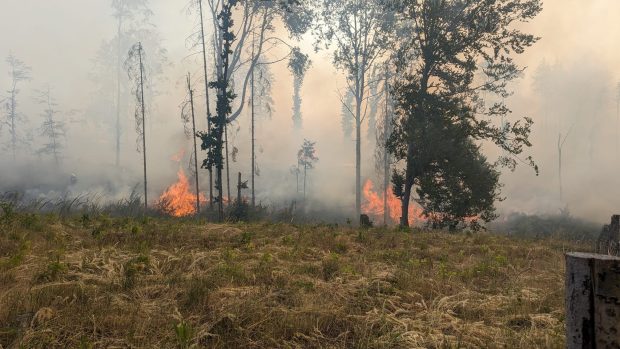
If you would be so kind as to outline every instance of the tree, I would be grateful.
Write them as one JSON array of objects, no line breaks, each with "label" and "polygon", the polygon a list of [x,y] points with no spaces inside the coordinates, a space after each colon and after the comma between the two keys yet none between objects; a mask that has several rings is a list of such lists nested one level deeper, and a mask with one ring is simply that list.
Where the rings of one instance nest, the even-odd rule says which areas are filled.
[{"label": "tree", "polygon": [[367,115],[370,82],[370,74],[374,66],[380,62],[390,45],[389,39],[392,35],[390,28],[394,19],[393,12],[382,5],[382,0],[322,0],[321,14],[324,21],[317,23],[316,30],[319,39],[318,43],[325,43],[328,47],[332,42],[334,46],[333,64],[345,73],[347,84],[347,90],[353,95],[354,101],[353,110],[350,110],[347,104],[343,102],[353,118],[356,135],[355,139],[356,147],[355,155],[356,159],[355,186],[356,198],[355,203],[356,217],[360,217],[361,213],[361,129]]},{"label": "tree", "polygon": [[[181,110],[181,117],[184,124],[185,133],[188,138],[192,138],[193,140],[194,151],[192,155],[194,168],[193,169],[195,181],[196,205],[196,211],[197,215],[200,214],[200,192],[198,172],[197,134],[196,129],[194,103],[194,91],[192,88],[191,79],[191,75],[188,73],[186,80],[188,93],[188,96],[182,105]],[[191,123],[191,129],[190,126],[190,121]]]},{"label": "tree", "polygon": [[[390,150],[403,166],[393,173],[394,193],[402,199],[401,225],[409,226],[408,210],[414,185],[425,213],[433,222],[441,226],[456,227],[455,222],[477,224],[479,219],[487,221],[493,218],[493,204],[498,198],[498,176],[495,166],[507,166],[513,170],[518,161],[526,162],[538,171],[531,157],[523,160],[518,156],[530,145],[528,138],[532,122],[528,117],[499,127],[493,125],[492,118],[503,118],[511,112],[502,100],[486,108],[482,102],[486,92],[508,98],[507,83],[522,72],[513,59],[513,55],[519,54],[536,42],[538,38],[514,28],[515,23],[531,20],[542,10],[540,0],[490,0],[476,1],[454,0],[415,0],[393,5],[399,13],[399,27],[410,33],[404,36],[396,56],[400,76],[395,87],[398,117],[390,142]],[[495,164],[490,165],[475,142],[491,142],[502,149],[504,153]],[[487,79],[478,86],[475,76],[480,71]]]},{"label": "tree", "polygon": [[[94,60],[95,67],[91,76],[97,87],[96,96],[97,100],[93,102],[93,112],[102,113],[103,120],[112,122],[111,128],[114,146],[115,165],[121,166],[124,129],[128,128],[130,101],[124,97],[130,89],[128,78],[123,75],[123,65],[126,58],[126,54],[134,43],[141,42],[146,53],[149,57],[149,76],[152,81],[163,77],[163,69],[168,64],[167,52],[161,45],[162,40],[155,25],[150,22],[153,15],[148,0],[109,0],[115,22],[115,35],[110,39],[102,42]],[[157,90],[148,90],[147,97],[149,93],[157,95]],[[109,117],[114,114],[114,118]]]},{"label": "tree", "polygon": [[[209,85],[207,55],[206,43],[207,41],[205,33],[204,13],[203,0],[191,0],[189,8],[195,11],[198,17],[198,24],[199,28],[193,36],[192,48],[194,49],[198,48],[201,56],[204,79],[205,97],[207,128],[207,132],[210,132],[211,128],[211,123],[210,119],[212,115],[211,110],[209,91]],[[211,207],[214,203],[213,188],[213,168],[208,168],[209,174],[209,203]]]},{"label": "tree", "polygon": [[304,182],[303,186],[304,200],[306,197],[307,169],[314,169],[314,164],[319,160],[316,156],[316,152],[315,147],[316,142],[312,142],[308,140],[304,140],[304,142],[301,147],[297,154],[298,162],[298,168],[301,167],[303,168]]},{"label": "tree", "polygon": [[383,106],[382,111],[383,117],[377,120],[375,136],[376,143],[375,152],[375,169],[378,174],[383,177],[382,190],[383,188],[383,199],[384,225],[388,225],[390,214],[390,209],[388,203],[388,192],[390,189],[390,182],[391,168],[393,164],[393,158],[389,150],[389,141],[392,131],[394,109],[393,100],[390,95],[390,76],[389,65],[386,64],[384,68],[384,75],[382,83]]},{"label": "tree", "polygon": [[206,132],[201,132],[197,134],[202,140],[201,148],[208,152],[207,159],[203,160],[202,168],[214,168],[216,172],[215,186],[218,196],[215,200],[218,206],[218,214],[220,222],[224,219],[223,204],[223,183],[222,172],[224,165],[223,152],[224,130],[228,121],[228,117],[232,111],[231,103],[236,97],[234,91],[229,87],[228,72],[231,67],[230,60],[233,53],[231,49],[232,45],[236,38],[233,26],[233,10],[238,3],[238,0],[222,0],[220,4],[220,11],[217,17],[217,31],[220,37],[215,42],[221,55],[218,59],[221,63],[222,74],[217,73],[217,81],[211,82],[210,87],[216,91],[217,100],[216,113],[215,117],[210,118],[212,128]]},{"label": "tree", "polygon": [[[244,108],[249,83],[256,68],[269,50],[279,43],[287,43],[278,37],[267,35],[275,32],[274,20],[278,18],[282,19],[286,27],[293,36],[301,35],[309,26],[306,18],[311,18],[311,14],[298,0],[278,1],[252,0],[209,0],[208,4],[211,11],[214,28],[215,81],[208,86],[216,90],[217,106],[217,116],[211,118],[212,129],[199,133],[202,143],[201,148],[209,153],[203,163],[203,168],[214,166],[216,173],[216,189],[219,195],[218,200],[219,219],[223,219],[222,192],[223,183],[221,174],[224,164],[223,148],[225,147],[226,128],[228,124],[236,120]],[[239,97],[233,90],[237,77],[239,81]],[[234,107],[233,102],[238,99],[239,103]],[[252,52],[246,52],[249,45]],[[284,57],[273,62],[284,60]]]},{"label": "tree", "polygon": [[66,125],[64,121],[60,121],[56,117],[59,112],[56,108],[58,105],[52,96],[50,87],[48,86],[46,90],[40,92],[38,99],[39,104],[44,105],[43,120],[40,130],[40,135],[46,139],[46,143],[37,151],[40,154],[52,155],[56,165],[59,165],[61,153],[63,147],[62,138],[66,138]]},{"label": "tree", "polygon": [[303,121],[301,109],[302,100],[301,95],[301,87],[302,87],[304,78],[311,64],[311,62],[308,55],[301,52],[299,48],[293,48],[291,56],[289,60],[288,66],[293,75],[294,80],[293,85],[294,88],[293,93],[293,124],[296,129],[302,129]]},{"label": "tree", "polygon": [[131,24],[135,24],[136,16],[141,15],[143,21],[148,21],[148,18],[152,15],[152,11],[148,8],[148,0],[113,0],[111,5],[114,10],[113,16],[116,20],[117,31],[116,44],[117,51],[116,68],[117,72],[116,79],[116,124],[115,128],[116,136],[116,151],[115,162],[118,167],[120,164],[121,134],[121,120],[122,72],[122,62],[127,43],[125,41],[126,31],[125,27],[132,22]]},{"label": "tree", "polygon": [[[22,61],[12,55],[9,55],[6,60],[9,66],[9,73],[11,85],[10,89],[8,91],[9,96],[5,100],[5,119],[2,123],[8,127],[8,131],[10,136],[9,146],[12,152],[13,160],[16,160],[16,151],[20,144],[26,143],[25,139],[22,135],[21,127],[25,120],[24,116],[19,112],[18,105],[18,96],[20,92],[19,85],[23,82],[31,79],[31,68]],[[2,124],[0,124],[1,129]]]},{"label": "tree", "polygon": [[146,113],[144,96],[146,79],[145,73],[144,56],[144,50],[140,42],[132,46],[128,54],[125,64],[129,78],[135,86],[132,92],[136,100],[136,105],[134,114],[136,131],[138,135],[137,144],[138,151],[142,150],[143,158],[144,192],[144,202],[145,214],[148,208],[147,170],[146,137],[146,130],[145,117]]}]

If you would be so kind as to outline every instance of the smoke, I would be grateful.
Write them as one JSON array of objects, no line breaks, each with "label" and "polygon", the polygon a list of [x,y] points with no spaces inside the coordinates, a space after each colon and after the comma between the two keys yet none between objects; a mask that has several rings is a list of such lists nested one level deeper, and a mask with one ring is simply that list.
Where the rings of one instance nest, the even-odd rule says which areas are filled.
[{"label": "smoke", "polygon": [[[505,201],[499,204],[500,212],[555,213],[567,208],[575,216],[603,222],[620,207],[620,197],[615,192],[620,180],[616,174],[619,170],[618,129],[616,110],[616,86],[620,78],[618,41],[620,26],[614,15],[620,11],[620,3],[608,1],[549,0],[539,18],[525,25],[527,30],[543,39],[517,60],[526,68],[522,78],[511,86],[515,94],[508,99],[514,117],[529,116],[535,120],[531,152],[541,169],[540,177],[525,166],[503,175]],[[5,58],[10,52],[32,67],[33,80],[21,85],[20,110],[29,119],[24,128],[35,131],[41,123],[41,106],[34,102],[35,91],[49,84],[59,105],[59,117],[67,122],[67,138],[61,166],[56,168],[51,158],[33,154],[42,141],[35,138],[30,149],[23,149],[15,163],[8,152],[0,152],[0,190],[24,190],[33,196],[54,195],[64,192],[102,194],[114,200],[129,194],[141,180],[141,155],[136,151],[130,95],[124,95],[127,105],[123,120],[121,169],[115,166],[114,105],[110,103],[115,91],[100,91],[92,79],[96,65],[93,61],[103,41],[114,38],[116,27],[108,1],[85,2],[78,0],[55,2],[32,0],[2,0],[0,6],[0,100],[9,86]],[[299,45],[313,62],[306,76],[302,90],[303,130],[295,131],[291,120],[293,78],[284,62],[271,67],[274,108],[272,118],[257,116],[257,162],[260,174],[256,179],[257,202],[282,207],[298,196],[295,174],[290,169],[297,164],[296,154],[305,138],[316,142],[318,162],[308,173],[308,208],[352,215],[355,192],[354,141],[343,137],[340,122],[341,109],[339,95],[345,88],[343,74],[333,69],[329,52],[312,52],[312,37],[306,36]],[[155,81],[158,94],[152,97],[146,123],[150,198],[156,198],[174,181],[179,167],[187,169],[192,142],[184,136],[179,107],[185,96],[184,79],[187,72],[200,77],[200,60],[187,49],[185,40],[194,30],[192,19],[184,12],[182,3],[160,0],[152,0],[153,22],[158,28],[171,65],[164,68],[163,78]],[[237,171],[247,181],[250,173],[250,134],[249,107],[230,129],[231,147],[238,148],[237,160],[230,167],[231,193],[236,193]],[[374,141],[364,137],[362,141],[362,177],[374,179],[376,185],[381,182],[374,170]],[[197,91],[196,100],[197,129],[204,130],[206,125],[203,91]],[[563,195],[560,199],[557,142],[560,134],[567,139],[563,147]],[[183,147],[188,151],[180,163],[170,159]],[[201,188],[208,188],[208,173],[201,169]],[[485,148],[491,159],[500,154],[493,148]],[[7,140],[6,129],[1,129],[0,144]],[[284,47],[271,53],[276,57],[284,52]],[[71,174],[77,176],[77,182],[71,183]]]}]

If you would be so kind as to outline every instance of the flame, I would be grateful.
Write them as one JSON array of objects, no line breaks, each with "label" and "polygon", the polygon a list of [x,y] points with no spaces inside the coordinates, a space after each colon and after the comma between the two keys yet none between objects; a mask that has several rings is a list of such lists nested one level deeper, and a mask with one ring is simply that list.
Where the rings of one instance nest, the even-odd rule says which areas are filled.
[{"label": "flame", "polygon": [[[362,205],[362,210],[376,220],[382,221],[384,213],[384,198],[382,193],[378,193],[374,191],[374,185],[371,180],[367,180],[364,185],[363,188],[364,203]],[[401,215],[401,200],[393,194],[392,186],[390,186],[387,191],[387,205],[388,213],[392,223],[399,223]],[[416,222],[425,220],[422,209],[412,202],[409,207],[409,215],[410,223],[416,224]]]},{"label": "flame", "polygon": [[[178,181],[167,188],[165,192],[160,196],[159,201],[164,212],[176,217],[183,217],[195,214],[196,212],[196,194],[190,190],[190,185],[187,177],[182,169],[177,172]],[[201,193],[199,195],[199,199],[201,203],[206,202],[205,196]]]}]

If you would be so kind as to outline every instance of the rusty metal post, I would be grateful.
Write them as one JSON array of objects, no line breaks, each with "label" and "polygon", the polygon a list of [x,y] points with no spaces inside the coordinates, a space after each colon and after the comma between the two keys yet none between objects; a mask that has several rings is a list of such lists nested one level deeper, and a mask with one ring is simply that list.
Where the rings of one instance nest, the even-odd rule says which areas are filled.
[{"label": "rusty metal post", "polygon": [[620,258],[612,256],[587,253],[567,253],[566,261],[566,337],[568,349],[620,348]]}]

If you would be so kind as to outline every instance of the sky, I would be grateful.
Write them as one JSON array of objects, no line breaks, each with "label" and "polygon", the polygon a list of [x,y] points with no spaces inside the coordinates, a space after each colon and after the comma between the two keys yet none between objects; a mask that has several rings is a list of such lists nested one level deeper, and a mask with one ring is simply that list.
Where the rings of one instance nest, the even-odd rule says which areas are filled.
[{"label": "sky", "polygon": [[[525,68],[522,77],[510,85],[513,95],[506,101],[513,111],[513,118],[528,116],[534,119],[531,153],[540,167],[539,177],[528,166],[521,166],[514,172],[502,171],[504,201],[498,204],[499,212],[505,216],[512,212],[555,213],[567,208],[574,216],[603,222],[620,210],[620,175],[620,152],[617,144],[619,126],[616,105],[616,86],[620,78],[620,2],[615,0],[545,0],[541,14],[530,23],[522,24],[519,28],[542,38],[516,60]],[[33,79],[22,85],[20,104],[34,135],[41,120],[41,106],[33,102],[37,91],[50,85],[64,117],[70,123],[63,172],[77,174],[83,191],[101,191],[100,187],[123,185],[125,189],[140,181],[141,157],[135,150],[135,135],[129,114],[123,136],[123,173],[112,175],[114,159],[111,113],[93,112],[93,106],[101,93],[93,82],[96,66],[94,60],[103,41],[111,39],[116,31],[109,0],[0,0],[0,58],[13,54],[31,66]],[[319,162],[309,176],[309,192],[317,203],[327,202],[346,211],[354,205],[354,142],[344,137],[340,125],[340,95],[345,87],[342,73],[333,68],[330,51],[311,52],[313,37],[307,35],[297,44],[309,55],[313,63],[302,86],[304,131],[293,131],[291,119],[293,80],[284,63],[272,67],[274,111],[271,117],[260,116],[257,124],[258,162],[261,174],[257,179],[258,200],[267,204],[283,205],[290,199],[295,180],[289,169],[296,163],[296,153],[304,138],[316,141]],[[165,67],[164,79],[157,81],[157,89],[148,123],[149,165],[151,180],[150,195],[156,197],[175,181],[178,168],[186,168],[187,155],[181,163],[171,160],[171,156],[192,145],[183,135],[179,107],[185,95],[183,84],[185,73],[200,73],[200,62],[187,46],[187,38],[196,30],[194,17],[186,11],[186,0],[151,0],[152,20],[160,33],[170,64]],[[26,154],[18,165],[13,162],[7,152],[0,154],[0,182],[37,186],[54,176],[47,161],[25,150]],[[249,118],[244,112],[231,133],[231,144],[239,149],[239,161],[232,164],[231,174],[249,173]],[[364,156],[363,172],[366,179],[378,180],[372,164],[373,142],[365,138],[362,145]],[[0,60],[0,100],[9,87],[8,66]],[[566,139],[563,146],[562,198],[559,193],[558,136]],[[6,129],[0,132],[0,143],[7,141]],[[484,148],[490,158],[498,154],[496,150]],[[117,190],[113,195],[126,195],[127,190]],[[38,140],[35,136],[31,149],[36,149]],[[204,114],[202,104],[197,111]],[[204,119],[197,126],[204,127]]]}]

